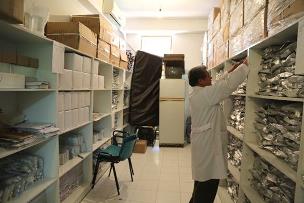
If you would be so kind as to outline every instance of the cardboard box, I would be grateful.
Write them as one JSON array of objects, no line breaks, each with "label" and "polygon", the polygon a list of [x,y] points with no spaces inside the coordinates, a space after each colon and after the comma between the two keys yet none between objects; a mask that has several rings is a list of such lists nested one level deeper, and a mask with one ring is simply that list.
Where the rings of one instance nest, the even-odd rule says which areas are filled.
[{"label": "cardboard box", "polygon": [[119,67],[126,69],[128,68],[128,58],[126,52],[127,51],[120,51],[120,62]]},{"label": "cardboard box", "polygon": [[99,39],[98,42],[97,58],[98,58],[103,61],[108,62],[110,62],[111,48],[110,44],[108,44],[108,43],[104,41]]},{"label": "cardboard box", "polygon": [[12,53],[2,52],[0,54],[0,61],[1,63],[16,64],[17,62],[17,57],[16,53]]},{"label": "cardboard box", "polygon": [[244,1],[242,0],[230,0],[230,16],[231,16],[233,12],[237,9],[239,4]]},{"label": "cardboard box", "polygon": [[124,52],[126,52],[127,46],[126,41],[124,39],[120,38],[119,47],[120,50]]},{"label": "cardboard box", "polygon": [[10,73],[0,72],[0,88],[25,88],[25,76],[20,74]]},{"label": "cardboard box", "polygon": [[87,57],[83,57],[83,66],[82,64],[83,68],[83,72],[86,73],[91,73],[92,65],[92,59]]},{"label": "cardboard box", "polygon": [[72,112],[72,126],[75,127],[79,126],[80,122],[79,124],[79,112],[78,111],[80,110],[76,109],[73,109]]},{"label": "cardboard box", "polygon": [[64,68],[66,69],[73,70],[81,72],[83,71],[83,56],[81,56],[75,53],[65,53],[64,62]]},{"label": "cardboard box", "polygon": [[112,26],[111,25],[107,19],[101,15],[74,15],[71,20],[73,21],[71,22],[79,22],[85,25],[89,28],[100,37],[101,36],[102,38],[105,29],[110,31],[112,30]]},{"label": "cardboard box", "polygon": [[275,32],[287,26],[304,15],[304,1],[302,0],[269,0],[268,7],[267,23],[267,27],[272,36]]},{"label": "cardboard box", "polygon": [[120,48],[120,42],[119,44],[120,40],[120,39],[118,35],[114,33],[112,33],[112,36],[111,45],[116,46],[118,48]]},{"label": "cardboard box", "polygon": [[250,23],[249,23],[244,27],[243,42],[243,49],[248,48],[252,45],[260,41],[266,37],[267,37],[267,26],[265,20],[266,22],[266,14],[265,10],[263,10],[258,14],[257,14],[255,18],[252,19]]},{"label": "cardboard box", "polygon": [[216,32],[214,30],[214,22],[216,19],[216,18],[220,13],[220,8],[216,7],[214,7],[209,14],[208,19],[208,41],[210,42],[213,38]]},{"label": "cardboard box", "polygon": [[17,54],[16,59],[16,65],[28,67],[34,68],[38,68],[39,66],[39,60],[34,58],[29,57],[20,55]]},{"label": "cardboard box", "polygon": [[113,34],[111,30],[104,30],[104,33],[102,38],[101,39],[109,44],[111,44],[112,40],[112,34]]},{"label": "cardboard box", "polygon": [[70,92],[65,92],[64,95],[64,109],[65,111],[73,109],[72,108],[72,93]]},{"label": "cardboard box", "polygon": [[46,26],[46,36],[52,39],[67,45],[75,49],[77,49],[91,56],[95,57],[97,48],[97,38],[96,34],[92,32],[89,28],[84,25],[80,23],[72,22],[48,22]]},{"label": "cardboard box", "polygon": [[72,109],[77,109],[79,104],[78,103],[79,98],[78,97],[78,92],[73,92],[71,93],[72,95]]},{"label": "cardboard box", "polygon": [[64,131],[64,111],[60,111],[62,112],[58,112],[57,115],[57,126],[56,124],[57,128],[58,128],[61,130],[59,131]]},{"label": "cardboard box", "polygon": [[92,83],[92,89],[94,90],[98,89],[99,83],[99,79],[97,74],[93,74],[92,79],[93,80]]},{"label": "cardboard box", "polygon": [[133,152],[136,153],[145,153],[147,149],[147,140],[137,140],[135,144]]},{"label": "cardboard box", "polygon": [[230,8],[231,0],[221,0],[220,6],[221,10],[221,25],[225,24],[229,21],[230,15]]},{"label": "cardboard box", "polygon": [[59,74],[59,88],[61,89],[68,90],[72,89],[73,85],[73,74],[72,70],[63,69],[63,74]]},{"label": "cardboard box", "polygon": [[94,60],[93,63],[92,70],[92,74],[98,74],[99,65],[99,61],[98,60]]},{"label": "cardboard box", "polygon": [[56,104],[58,104],[57,108],[59,109],[57,111],[59,112],[64,111],[64,93],[63,92],[59,92],[58,95],[58,101],[57,99],[58,103]]},{"label": "cardboard box", "polygon": [[104,76],[100,75],[98,77],[98,89],[104,89]]},{"label": "cardboard box", "polygon": [[220,30],[221,26],[221,15],[220,12],[214,21],[213,26],[213,35],[217,34]]},{"label": "cardboard box", "polygon": [[243,6],[243,1],[244,0],[240,1],[236,8],[234,12],[232,12],[230,22],[229,34],[229,38],[231,38],[237,35],[237,34],[242,28],[244,24],[244,17]]},{"label": "cardboard box", "polygon": [[73,125],[73,120],[72,116],[73,118],[72,112],[70,109],[69,111],[65,111],[64,114],[64,124],[65,130],[72,129]]},{"label": "cardboard box", "polygon": [[266,5],[266,0],[244,0],[244,25],[246,25],[252,21],[263,9],[265,13]]},{"label": "cardboard box", "polygon": [[72,83],[73,85],[73,89],[82,89],[83,87],[83,73],[78,71],[72,71],[73,76],[72,79],[73,83]]},{"label": "cardboard box", "polygon": [[229,43],[229,58],[230,58],[238,54],[242,51],[243,51],[244,47],[244,41],[243,43],[244,39],[243,37],[244,33],[244,31],[242,28],[236,35],[235,37],[230,38]]},{"label": "cardboard box", "polygon": [[22,24],[23,24],[24,16],[24,0],[1,0],[0,13],[0,18],[7,21],[11,23]]},{"label": "cardboard box", "polygon": [[91,74],[87,73],[83,73],[83,89],[90,89],[91,87]]},{"label": "cardboard box", "polygon": [[227,42],[225,43],[216,49],[217,51],[213,54],[215,54],[214,61],[214,66],[216,66],[220,64],[229,58],[229,43]]},{"label": "cardboard box", "polygon": [[111,49],[110,62],[112,64],[115,66],[119,66],[120,56],[120,50],[115,46],[111,45]]}]

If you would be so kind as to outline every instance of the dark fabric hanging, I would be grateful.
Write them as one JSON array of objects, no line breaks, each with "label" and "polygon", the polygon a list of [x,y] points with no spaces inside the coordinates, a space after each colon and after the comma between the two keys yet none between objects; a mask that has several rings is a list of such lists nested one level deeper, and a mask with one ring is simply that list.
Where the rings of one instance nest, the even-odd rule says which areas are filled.
[{"label": "dark fabric hanging", "polygon": [[134,68],[133,70],[130,96],[129,123],[134,126],[158,126],[159,122],[159,81],[161,77],[162,67],[162,58],[142,51],[137,51],[135,58]]}]

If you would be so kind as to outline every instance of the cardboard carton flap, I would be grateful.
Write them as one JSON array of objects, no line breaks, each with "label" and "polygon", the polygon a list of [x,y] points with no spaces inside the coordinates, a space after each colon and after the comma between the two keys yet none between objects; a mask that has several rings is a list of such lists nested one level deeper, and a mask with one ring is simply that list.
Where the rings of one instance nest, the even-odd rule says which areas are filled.
[{"label": "cardboard carton flap", "polygon": [[121,60],[127,62],[128,60],[128,59],[127,55],[125,51],[121,51],[120,54],[120,56]]}]

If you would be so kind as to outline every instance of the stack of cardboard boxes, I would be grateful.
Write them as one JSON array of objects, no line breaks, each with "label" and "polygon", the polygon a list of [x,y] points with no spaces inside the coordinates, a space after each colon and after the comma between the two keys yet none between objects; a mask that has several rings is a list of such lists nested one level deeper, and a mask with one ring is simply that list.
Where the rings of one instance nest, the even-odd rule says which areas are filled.
[{"label": "stack of cardboard boxes", "polygon": [[268,33],[272,35],[304,15],[304,0],[221,0],[221,8],[214,8],[209,15],[208,24],[208,60],[207,64],[209,68],[211,68],[220,64],[227,59],[232,57],[268,36]]},{"label": "stack of cardboard boxes", "polygon": [[[75,15],[71,17],[71,22],[48,22],[46,28],[46,36],[69,46],[75,49],[77,49],[93,57],[96,57],[101,60],[114,65],[118,67],[122,65],[123,67],[127,67],[126,46],[124,40],[114,33],[112,26],[103,16],[99,15]],[[119,62],[124,61],[121,63]]]}]

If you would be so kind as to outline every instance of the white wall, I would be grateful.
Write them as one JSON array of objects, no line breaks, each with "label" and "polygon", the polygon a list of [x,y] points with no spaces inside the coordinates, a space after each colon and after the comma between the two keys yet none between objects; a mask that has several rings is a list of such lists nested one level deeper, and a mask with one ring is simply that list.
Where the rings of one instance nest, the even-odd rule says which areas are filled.
[{"label": "white wall", "polygon": [[102,6],[102,0],[25,0],[25,9],[29,7],[33,2],[37,6],[47,7],[48,8],[51,15],[73,15],[80,14],[78,15],[91,14],[95,14],[98,12],[97,11],[92,4],[99,7],[100,9]]}]

